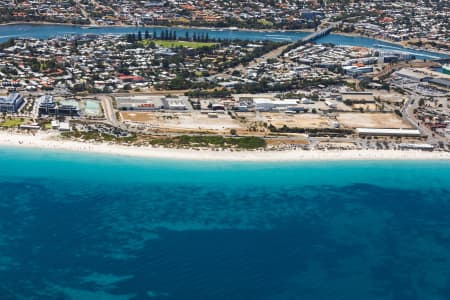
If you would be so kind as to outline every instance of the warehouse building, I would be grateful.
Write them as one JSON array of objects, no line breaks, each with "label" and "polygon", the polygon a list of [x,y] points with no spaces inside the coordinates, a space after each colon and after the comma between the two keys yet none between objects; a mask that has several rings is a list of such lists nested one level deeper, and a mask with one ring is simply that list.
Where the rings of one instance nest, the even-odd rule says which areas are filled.
[{"label": "warehouse building", "polygon": [[356,128],[356,132],[361,136],[394,136],[403,137],[401,136],[410,137],[419,137],[421,136],[421,132],[419,130],[415,129],[397,129],[375,128]]}]

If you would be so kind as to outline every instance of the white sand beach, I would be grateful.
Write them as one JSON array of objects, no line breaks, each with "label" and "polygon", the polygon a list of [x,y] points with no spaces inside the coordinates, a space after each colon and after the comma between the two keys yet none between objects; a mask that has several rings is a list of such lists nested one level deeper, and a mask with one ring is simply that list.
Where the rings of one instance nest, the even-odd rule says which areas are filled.
[{"label": "white sand beach", "polygon": [[303,150],[269,151],[233,151],[227,150],[223,151],[205,150],[176,149],[159,147],[140,147],[121,145],[102,143],[90,143],[66,140],[59,138],[56,133],[49,133],[39,132],[34,135],[23,133],[18,133],[7,131],[0,131],[0,147],[33,148],[46,150],[79,152],[136,157],[169,159],[184,160],[201,160],[212,161],[216,160],[227,161],[299,161],[334,160],[450,160],[450,152],[436,152],[385,150],[342,150],[322,151],[318,150],[308,151]]}]

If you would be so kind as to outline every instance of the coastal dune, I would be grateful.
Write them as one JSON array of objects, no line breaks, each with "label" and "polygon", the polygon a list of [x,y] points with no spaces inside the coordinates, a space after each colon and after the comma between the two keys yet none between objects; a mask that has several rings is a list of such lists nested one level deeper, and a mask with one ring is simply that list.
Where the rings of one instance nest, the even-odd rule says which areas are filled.
[{"label": "coastal dune", "polygon": [[406,151],[392,150],[332,150],[328,151],[316,150],[309,151],[301,150],[269,151],[251,151],[225,150],[221,151],[209,150],[179,149],[156,147],[141,147],[102,143],[81,142],[61,139],[56,133],[36,133],[35,135],[0,131],[0,147],[32,148],[46,150],[80,152],[99,154],[149,158],[173,159],[178,160],[201,160],[212,161],[216,160],[227,161],[289,161],[348,160],[450,160],[450,152],[429,152],[410,150]]}]

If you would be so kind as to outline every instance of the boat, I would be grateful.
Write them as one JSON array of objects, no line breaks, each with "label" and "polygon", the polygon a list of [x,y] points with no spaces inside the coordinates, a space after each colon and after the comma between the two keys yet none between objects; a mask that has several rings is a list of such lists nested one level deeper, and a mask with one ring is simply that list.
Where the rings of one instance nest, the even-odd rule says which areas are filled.
[{"label": "boat", "polygon": [[442,66],[443,73],[448,74],[450,75],[450,64],[446,64]]},{"label": "boat", "polygon": [[80,28],[84,29],[88,29],[88,30],[92,29],[96,29],[100,27],[101,26],[83,26]]}]

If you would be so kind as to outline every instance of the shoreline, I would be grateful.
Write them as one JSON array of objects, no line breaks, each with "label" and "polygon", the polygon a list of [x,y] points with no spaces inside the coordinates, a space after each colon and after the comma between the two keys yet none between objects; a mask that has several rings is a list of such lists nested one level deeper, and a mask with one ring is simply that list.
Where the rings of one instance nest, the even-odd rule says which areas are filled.
[{"label": "shoreline", "polygon": [[0,27],[2,26],[19,25],[32,25],[39,26],[44,25],[67,26],[83,27],[100,28],[134,28],[138,29],[153,28],[172,28],[187,29],[210,30],[230,30],[237,31],[260,32],[293,32],[306,33],[313,32],[315,29],[268,29],[255,29],[242,27],[238,27],[234,28],[233,26],[225,27],[214,27],[201,26],[179,25],[157,25],[139,26],[122,24],[120,25],[107,25],[87,24],[65,23],[56,23],[41,21],[43,22],[35,22],[13,21],[14,22],[0,23]]},{"label": "shoreline", "polygon": [[379,161],[400,160],[404,161],[421,160],[443,160],[450,161],[450,152],[428,152],[412,150],[408,151],[398,150],[331,150],[327,151],[317,150],[289,150],[279,151],[257,150],[253,151],[245,150],[233,150],[181,149],[157,147],[143,147],[119,145],[115,144],[81,142],[69,140],[64,140],[51,133],[38,133],[34,135],[13,133],[9,132],[0,132],[0,147],[6,147],[26,149],[37,149],[42,150],[92,154],[151,159],[202,161],[227,161],[250,162],[283,162],[318,161],[350,161],[354,160],[367,161]]},{"label": "shoreline", "polygon": [[415,49],[407,45],[407,41],[400,42],[378,37],[372,37],[367,35],[363,35],[358,33],[348,32],[334,31],[332,33],[339,35],[351,37],[367,38],[379,41],[396,45],[403,48],[412,50],[417,51],[422,51],[429,52],[446,55],[446,56],[450,56],[450,52],[445,51],[437,49],[429,48],[431,49],[423,48],[419,48]]}]

